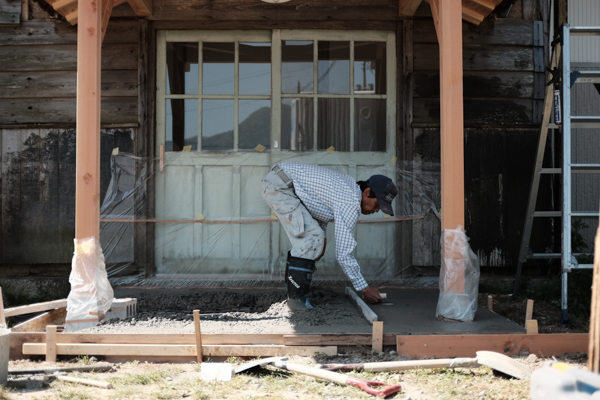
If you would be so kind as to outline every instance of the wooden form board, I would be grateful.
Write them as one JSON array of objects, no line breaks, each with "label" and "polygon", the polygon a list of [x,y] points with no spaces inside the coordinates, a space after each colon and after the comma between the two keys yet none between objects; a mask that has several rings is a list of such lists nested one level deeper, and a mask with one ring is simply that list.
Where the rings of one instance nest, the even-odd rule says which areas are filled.
[{"label": "wooden form board", "polygon": [[397,354],[415,358],[440,358],[463,357],[475,357],[477,351],[484,350],[493,351],[510,356],[515,355],[522,350],[527,350],[531,353],[541,357],[560,356],[566,352],[586,352],[588,344],[588,334],[539,334],[535,335],[521,334],[499,334],[495,335],[460,335],[397,336]]},{"label": "wooden form board", "polygon": [[28,314],[33,313],[62,308],[67,308],[67,299],[62,299],[60,300],[51,301],[47,302],[37,303],[29,305],[10,308],[5,309],[5,317],[10,317],[18,315]]},{"label": "wooden form board", "polygon": [[44,332],[44,331],[48,325],[62,325],[65,323],[66,313],[66,308],[59,308],[44,313],[11,328],[11,333],[22,332]]},{"label": "wooden form board", "polygon": [[[108,356],[170,356],[174,357],[189,356],[197,356],[196,345],[154,344],[106,344],[86,343],[60,344],[56,343],[56,355],[85,355]],[[207,356],[213,356],[262,357],[292,355],[307,356],[312,356],[317,352],[332,356],[337,354],[337,346],[293,346],[271,345],[202,345],[202,353]],[[47,343],[23,343],[23,355],[46,355]]]}]

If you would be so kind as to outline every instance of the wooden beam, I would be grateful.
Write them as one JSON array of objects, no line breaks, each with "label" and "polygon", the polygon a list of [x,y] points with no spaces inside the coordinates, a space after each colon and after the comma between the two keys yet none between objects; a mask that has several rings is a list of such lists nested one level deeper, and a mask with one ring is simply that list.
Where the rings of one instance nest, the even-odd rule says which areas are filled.
[{"label": "wooden beam", "polygon": [[463,20],[464,20],[477,26],[479,26],[483,19],[481,19],[481,20],[463,13],[462,16]]},{"label": "wooden beam", "polygon": [[67,6],[77,2],[77,0],[61,0],[57,1],[52,4],[51,5],[55,11],[58,11],[63,8]]},{"label": "wooden beam", "polygon": [[102,37],[101,41],[103,42],[106,33],[108,22],[109,22],[111,13],[115,3],[115,0],[102,0],[102,14],[101,18],[102,22]]},{"label": "wooden beam", "polygon": [[510,356],[516,355],[522,350],[526,350],[540,357],[560,356],[565,353],[578,352],[587,352],[589,334],[539,334],[535,335],[519,334],[497,334],[493,335],[432,335],[422,336],[414,335],[397,337],[397,354],[413,358],[439,358],[462,357],[475,357],[477,351],[486,350],[498,352]]},{"label": "wooden beam", "polygon": [[129,3],[132,8],[138,16],[151,16],[152,14],[152,0],[128,0]]},{"label": "wooden beam", "polygon": [[420,4],[421,4],[422,0],[399,0],[399,16],[402,17],[410,17],[414,16],[415,13]]},{"label": "wooden beam", "polygon": [[6,327],[6,323],[5,316],[6,318],[3,302],[3,300],[2,291],[0,287],[0,325]]},{"label": "wooden beam", "polygon": [[9,308],[5,310],[5,316],[8,317],[45,311],[61,308],[65,308],[67,305],[67,299],[63,299],[52,301],[39,303],[23,306]]},{"label": "wooden beam", "polygon": [[488,0],[471,0],[471,1],[480,5],[486,8],[491,11],[493,11],[502,0],[499,0],[498,3]]},{"label": "wooden beam", "polygon": [[102,27],[101,10],[96,0],[78,0],[78,7],[77,88],[76,125],[76,192],[75,215],[75,239],[81,239],[93,237],[99,240],[100,175],[100,72]]},{"label": "wooden beam", "polygon": [[[57,355],[86,355],[109,356],[171,356],[175,357],[186,356],[196,356],[196,345],[152,344],[109,344],[82,343],[78,344],[56,344]],[[213,356],[262,357],[291,355],[312,356],[317,352],[332,356],[337,354],[337,346],[292,346],[270,345],[205,345],[202,353],[207,356]],[[23,355],[41,355],[46,354],[46,343],[23,343]]]},{"label": "wooden beam", "polygon": [[64,16],[67,21],[73,25],[77,24],[78,18],[78,9],[75,9],[75,10],[69,13]]},{"label": "wooden beam", "polygon": [[[462,11],[462,17],[463,19],[469,21],[467,22],[477,21],[476,24],[477,25],[482,22],[485,17],[485,15],[483,15],[473,10],[463,6]],[[470,18],[471,20],[467,20],[467,18]]]},{"label": "wooden beam", "polygon": [[464,227],[464,138],[463,81],[461,0],[447,0],[436,2],[439,8],[436,13],[439,21],[437,33],[440,46],[440,83],[441,165],[441,191],[442,213],[441,226],[442,230],[451,229],[456,229],[460,226]]}]

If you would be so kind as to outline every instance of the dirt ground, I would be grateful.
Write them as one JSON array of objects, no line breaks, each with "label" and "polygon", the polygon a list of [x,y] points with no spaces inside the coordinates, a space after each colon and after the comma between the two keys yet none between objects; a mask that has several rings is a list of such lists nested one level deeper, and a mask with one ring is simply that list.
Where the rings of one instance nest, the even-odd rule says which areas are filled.
[{"label": "dirt ground", "polygon": [[[112,371],[100,373],[69,373],[70,376],[112,383],[113,389],[104,389],[50,379],[41,375],[11,377],[9,384],[2,394],[4,399],[76,400],[99,399],[259,399],[365,399],[374,397],[357,388],[339,385],[298,374],[282,371],[270,366],[251,370],[246,373],[234,375],[231,381],[225,382],[200,380],[200,364],[159,364],[131,362],[112,364]],[[387,398],[420,400],[429,399],[502,400],[529,399],[529,382],[510,378],[487,367],[475,368],[437,369],[379,373],[353,372],[347,374],[359,378],[401,385],[401,392]],[[328,363],[353,363],[398,360],[407,359],[389,351],[373,355],[369,349],[342,350],[336,357],[317,356],[313,357],[292,357],[287,362],[312,366]],[[546,360],[524,352],[513,358],[527,365],[533,370],[541,368]],[[46,362],[21,361],[11,361],[8,369],[42,368]],[[559,358],[575,365],[583,366],[586,360],[585,354],[573,353]],[[86,357],[58,363],[59,366],[94,365],[97,361]],[[235,358],[224,361],[232,363],[234,368],[248,361]]]},{"label": "dirt ground", "polygon": [[[236,375],[229,382],[201,381],[201,366],[195,363],[181,364],[156,364],[136,361],[125,363],[111,363],[112,371],[100,373],[68,373],[69,376],[111,382],[113,389],[104,389],[59,381],[43,375],[11,376],[8,384],[0,393],[0,399],[80,400],[95,399],[295,399],[365,399],[374,397],[358,389],[279,370],[271,366]],[[158,292],[138,297],[138,313],[134,318],[104,322],[87,332],[124,333],[194,333],[192,309],[202,309],[202,328],[204,333],[226,332],[231,333],[285,333],[307,324],[314,326],[334,324],[338,330],[352,331],[352,327],[368,324],[355,308],[341,307],[339,303],[348,301],[329,290],[319,289],[311,293],[311,300],[317,307],[309,312],[290,313],[287,308],[283,291],[253,293],[249,292],[231,293],[227,296],[213,294],[175,296]],[[487,367],[457,368],[378,373],[354,372],[347,374],[359,378],[401,385],[401,392],[388,398],[417,400],[434,399],[498,400],[530,399],[530,382],[510,378]],[[369,347],[356,348],[339,348],[337,356],[291,357],[289,362],[313,366],[330,363],[352,363],[407,360],[390,348],[379,354],[373,353]],[[551,304],[536,302],[534,306],[534,318],[538,319],[541,332],[568,332],[558,322],[559,310]],[[499,297],[494,300],[494,311],[522,325],[525,317],[525,302]],[[527,365],[533,370],[541,368],[547,360],[522,351],[515,359]],[[103,361],[84,356],[73,359],[62,358],[57,366],[90,365]],[[10,362],[9,369],[41,368],[49,363],[19,360]],[[583,368],[587,360],[585,353],[564,354],[560,359]],[[250,360],[232,358],[203,361],[232,363],[234,368]],[[480,294],[479,304],[487,304],[487,294]]]}]

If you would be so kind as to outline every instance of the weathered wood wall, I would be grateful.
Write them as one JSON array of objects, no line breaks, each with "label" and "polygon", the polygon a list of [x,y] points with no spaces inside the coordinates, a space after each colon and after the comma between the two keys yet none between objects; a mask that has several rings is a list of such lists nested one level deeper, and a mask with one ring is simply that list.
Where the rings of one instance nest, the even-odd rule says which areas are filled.
[{"label": "weathered wood wall", "polygon": [[[20,26],[0,29],[0,110],[0,125],[26,124],[75,124],[77,35],[77,30],[66,22],[50,21],[24,21]],[[138,60],[138,26],[136,20],[114,20],[109,23],[107,32],[102,49],[102,104],[101,116],[103,124],[117,124],[138,123],[137,106],[138,86],[137,82]]]},{"label": "weathered wood wall", "polygon": [[[77,28],[56,20],[22,21],[20,26],[0,29],[0,151],[1,168],[0,263],[29,264],[69,263],[72,255],[74,233],[75,193],[75,128]],[[110,156],[114,147],[119,147],[121,151],[132,152],[138,118],[138,23],[136,19],[115,19],[110,22],[102,50],[102,126],[129,127],[124,129],[103,129],[101,137],[101,194],[103,198],[110,179]],[[29,11],[40,13],[36,8]]]},{"label": "weathered wood wall", "polygon": [[[1,214],[0,263],[28,264],[32,263],[45,264],[71,262],[75,232],[75,129],[29,129],[0,129],[1,167]],[[119,147],[120,151],[132,152],[135,128],[102,130],[101,135],[101,198],[103,199],[110,181],[110,156],[113,148]]]},{"label": "weathered wood wall", "polygon": [[[543,48],[543,42],[536,33],[534,19],[524,20],[521,13],[512,13],[507,19],[487,19],[478,27],[463,21],[464,114],[465,134],[465,228],[472,248],[478,255],[482,266],[515,266],[517,261],[539,132],[539,99],[536,95],[539,84],[540,61],[543,69],[543,59],[537,60],[535,48]],[[412,132],[406,132],[411,137],[414,161],[440,163],[439,100],[439,49],[434,25],[427,7],[421,6],[417,13],[422,17],[412,22],[413,48],[413,115]],[[435,218],[413,223],[413,266],[439,265],[440,257],[439,250],[440,224]]]}]

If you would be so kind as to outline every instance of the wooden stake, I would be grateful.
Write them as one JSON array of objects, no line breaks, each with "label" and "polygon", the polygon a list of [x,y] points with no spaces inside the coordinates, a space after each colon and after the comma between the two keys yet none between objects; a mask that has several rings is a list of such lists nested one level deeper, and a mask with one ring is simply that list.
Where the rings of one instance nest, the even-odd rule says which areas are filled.
[{"label": "wooden stake", "polygon": [[0,325],[2,325],[6,326],[5,314],[5,310],[4,310],[2,293],[1,286],[0,289]]},{"label": "wooden stake", "polygon": [[530,320],[532,320],[533,308],[534,301],[530,299],[528,301],[527,299],[526,314],[525,323]]},{"label": "wooden stake", "polygon": [[383,321],[374,321],[373,324],[372,350],[378,353],[382,352],[383,348]]},{"label": "wooden stake", "polygon": [[492,295],[488,295],[488,309],[491,311],[493,311],[493,299]]},{"label": "wooden stake", "polygon": [[538,334],[538,321],[536,320],[527,320],[525,324],[526,331],[528,335],[534,334]]},{"label": "wooden stake", "polygon": [[57,352],[56,341],[57,325],[50,325],[46,327],[46,362],[50,362],[54,363],[56,362]]},{"label": "wooden stake", "polygon": [[202,341],[200,325],[200,321],[199,310],[194,310],[193,313],[195,329],[196,341],[196,349],[197,361],[200,365],[202,362],[203,351],[202,348]]}]

